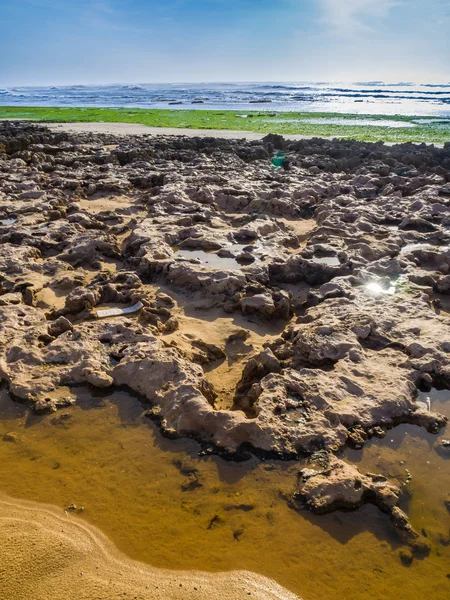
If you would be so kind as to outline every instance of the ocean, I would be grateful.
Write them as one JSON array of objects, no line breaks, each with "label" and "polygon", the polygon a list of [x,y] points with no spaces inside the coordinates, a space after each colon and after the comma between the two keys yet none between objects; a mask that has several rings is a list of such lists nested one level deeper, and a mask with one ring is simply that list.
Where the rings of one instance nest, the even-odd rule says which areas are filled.
[{"label": "ocean", "polygon": [[392,84],[375,81],[352,83],[303,82],[297,83],[257,83],[143,84],[87,85],[32,87],[0,87],[0,105],[7,106],[109,107],[192,109],[217,109],[287,111],[368,114],[450,117],[450,83],[432,84],[415,84],[407,82]]}]

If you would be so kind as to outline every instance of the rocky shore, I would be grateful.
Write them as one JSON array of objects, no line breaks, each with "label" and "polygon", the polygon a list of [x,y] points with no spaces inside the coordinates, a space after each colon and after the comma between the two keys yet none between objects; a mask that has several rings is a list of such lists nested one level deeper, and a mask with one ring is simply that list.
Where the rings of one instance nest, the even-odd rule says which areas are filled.
[{"label": "rocky shore", "polygon": [[[447,419],[417,402],[418,390],[450,385],[450,303],[450,146],[387,145],[314,139],[289,142],[277,135],[254,141],[206,138],[131,136],[56,133],[31,124],[3,123],[0,127],[0,375],[14,400],[26,402],[37,412],[54,411],[75,402],[69,387],[86,383],[99,389],[125,385],[149,405],[148,414],[168,437],[187,436],[200,440],[204,452],[220,451],[232,459],[242,459],[250,453],[281,458],[309,457],[310,465],[300,471],[290,503],[296,508],[306,507],[318,513],[355,508],[369,501],[388,514],[403,540],[417,556],[427,554],[429,542],[414,530],[399,505],[403,490],[381,474],[361,473],[342,459],[340,452],[347,445],[358,447],[400,423],[412,423],[437,433]],[[213,376],[224,363],[230,365],[230,394],[225,398]],[[143,307],[133,313],[101,318],[96,311],[113,307],[130,307],[140,302]],[[272,170],[271,157],[279,149],[287,156],[286,169]],[[197,335],[185,327],[192,315],[206,324]],[[281,333],[258,343],[253,333],[273,330],[274,323]],[[224,323],[222,341],[209,334],[218,318]]]}]

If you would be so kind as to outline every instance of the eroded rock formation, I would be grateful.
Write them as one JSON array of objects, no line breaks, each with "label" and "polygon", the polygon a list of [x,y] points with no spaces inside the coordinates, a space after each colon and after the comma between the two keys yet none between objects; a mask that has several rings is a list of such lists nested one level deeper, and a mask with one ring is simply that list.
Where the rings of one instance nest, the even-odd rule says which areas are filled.
[{"label": "eroded rock formation", "polygon": [[[378,475],[364,475],[335,455],[347,444],[362,448],[367,439],[403,422],[414,423],[435,432],[445,423],[445,418],[416,404],[417,390],[435,383],[450,386],[450,324],[448,313],[450,286],[450,197],[446,192],[450,179],[450,147],[375,144],[327,140],[280,141],[289,158],[290,171],[272,172],[269,161],[275,145],[273,135],[258,143],[216,139],[131,137],[55,133],[35,125],[3,123],[0,127],[0,375],[14,398],[28,402],[37,411],[55,410],[75,401],[64,387],[84,383],[97,387],[125,386],[140,395],[166,435],[194,437],[233,456],[248,450],[282,457],[315,456],[321,451],[325,467],[304,471],[295,497],[317,512],[372,502],[390,515],[405,541],[420,552],[427,548],[397,505],[402,491]],[[225,407],[211,380],[211,372],[225,361],[238,367],[231,402]],[[221,341],[191,333],[185,323],[196,316],[204,322],[228,318],[231,328]],[[134,314],[98,319],[98,307],[129,306],[140,301],[144,307]],[[255,344],[252,331],[266,327],[280,331]]]}]

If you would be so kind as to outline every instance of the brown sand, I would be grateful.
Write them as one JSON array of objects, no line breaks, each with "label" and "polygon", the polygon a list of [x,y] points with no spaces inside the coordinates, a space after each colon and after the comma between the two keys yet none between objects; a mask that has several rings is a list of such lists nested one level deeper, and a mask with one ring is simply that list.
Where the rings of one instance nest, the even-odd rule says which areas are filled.
[{"label": "brown sand", "polygon": [[157,569],[131,560],[122,555],[100,531],[79,518],[51,506],[23,501],[0,495],[0,599],[5,600],[109,600],[127,598],[137,600],[157,599],[235,600],[248,597],[263,600],[294,600],[299,598],[267,578],[245,571],[214,574],[181,571],[175,572]]}]

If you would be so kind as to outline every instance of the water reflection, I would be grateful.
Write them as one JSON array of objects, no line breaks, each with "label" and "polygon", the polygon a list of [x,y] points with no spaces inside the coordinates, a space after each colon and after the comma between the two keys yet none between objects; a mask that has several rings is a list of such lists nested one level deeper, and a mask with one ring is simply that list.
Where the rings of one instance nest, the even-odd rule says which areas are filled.
[{"label": "water reflection", "polygon": [[385,288],[381,286],[382,285],[374,281],[367,284],[366,283],[365,289],[368,291],[377,295],[394,295],[396,291],[396,289],[395,285],[390,285],[389,287]]},{"label": "water reflection", "polygon": [[[449,486],[449,462],[437,455],[428,441],[436,442],[436,437],[410,425],[406,432],[397,427],[387,434],[387,454],[373,441],[356,455],[362,470],[379,470],[402,479],[406,467],[412,472],[413,493],[410,509],[416,526],[425,527],[433,547],[432,555],[424,561],[415,561],[406,573],[397,556],[399,542],[387,516],[371,505],[351,513],[339,512],[323,516],[292,510],[286,501],[294,490],[298,471],[302,465],[297,462],[261,461],[255,458],[243,463],[228,462],[216,456],[198,456],[200,446],[191,439],[170,440],[163,438],[155,426],[144,414],[146,407],[139,399],[121,391],[93,391],[86,388],[70,388],[69,392],[77,397],[77,405],[43,416],[30,415],[27,408],[12,402],[4,391],[0,396],[0,478],[2,490],[14,496],[66,506],[72,503],[86,507],[82,516],[101,528],[129,556],[163,567],[213,570],[249,569],[272,577],[307,600],[341,600],[343,595],[361,600],[408,600],[431,597],[435,600],[447,600],[450,549],[438,541],[448,525],[442,495]],[[192,489],[187,484],[190,472],[195,472],[199,485]],[[405,446],[405,441],[413,440],[412,430],[419,446]],[[218,526],[207,528],[216,515]],[[7,432],[11,441],[3,441]]]},{"label": "water reflection", "polygon": [[17,218],[8,217],[10,218],[6,218],[0,219],[0,225],[7,226],[15,224],[17,222]]},{"label": "water reflection", "polygon": [[[409,514],[412,524],[427,537],[433,546],[432,556],[424,562],[433,561],[435,556],[446,554],[450,560],[450,515],[444,503],[450,491],[450,461],[437,452],[443,439],[449,436],[449,427],[444,428],[437,435],[428,432],[424,428],[408,424],[401,424],[388,431],[385,438],[369,440],[363,450],[346,449],[344,455],[345,459],[356,464],[362,473],[371,472],[384,474],[401,486],[405,486],[401,506]],[[430,406],[431,410],[441,413],[450,418],[450,390],[433,390],[420,392],[416,403]],[[445,588],[449,592],[450,582],[445,582]],[[411,483],[406,483],[411,475]]]},{"label": "water reflection", "polygon": [[340,266],[340,262],[338,258],[336,256],[332,256],[316,257],[315,256],[308,260],[316,264],[323,264],[329,266]]},{"label": "water reflection", "polygon": [[200,263],[201,265],[212,269],[223,270],[239,270],[243,267],[237,262],[235,258],[229,257],[220,257],[215,253],[211,253],[201,250],[180,250],[175,251],[175,257]]}]

